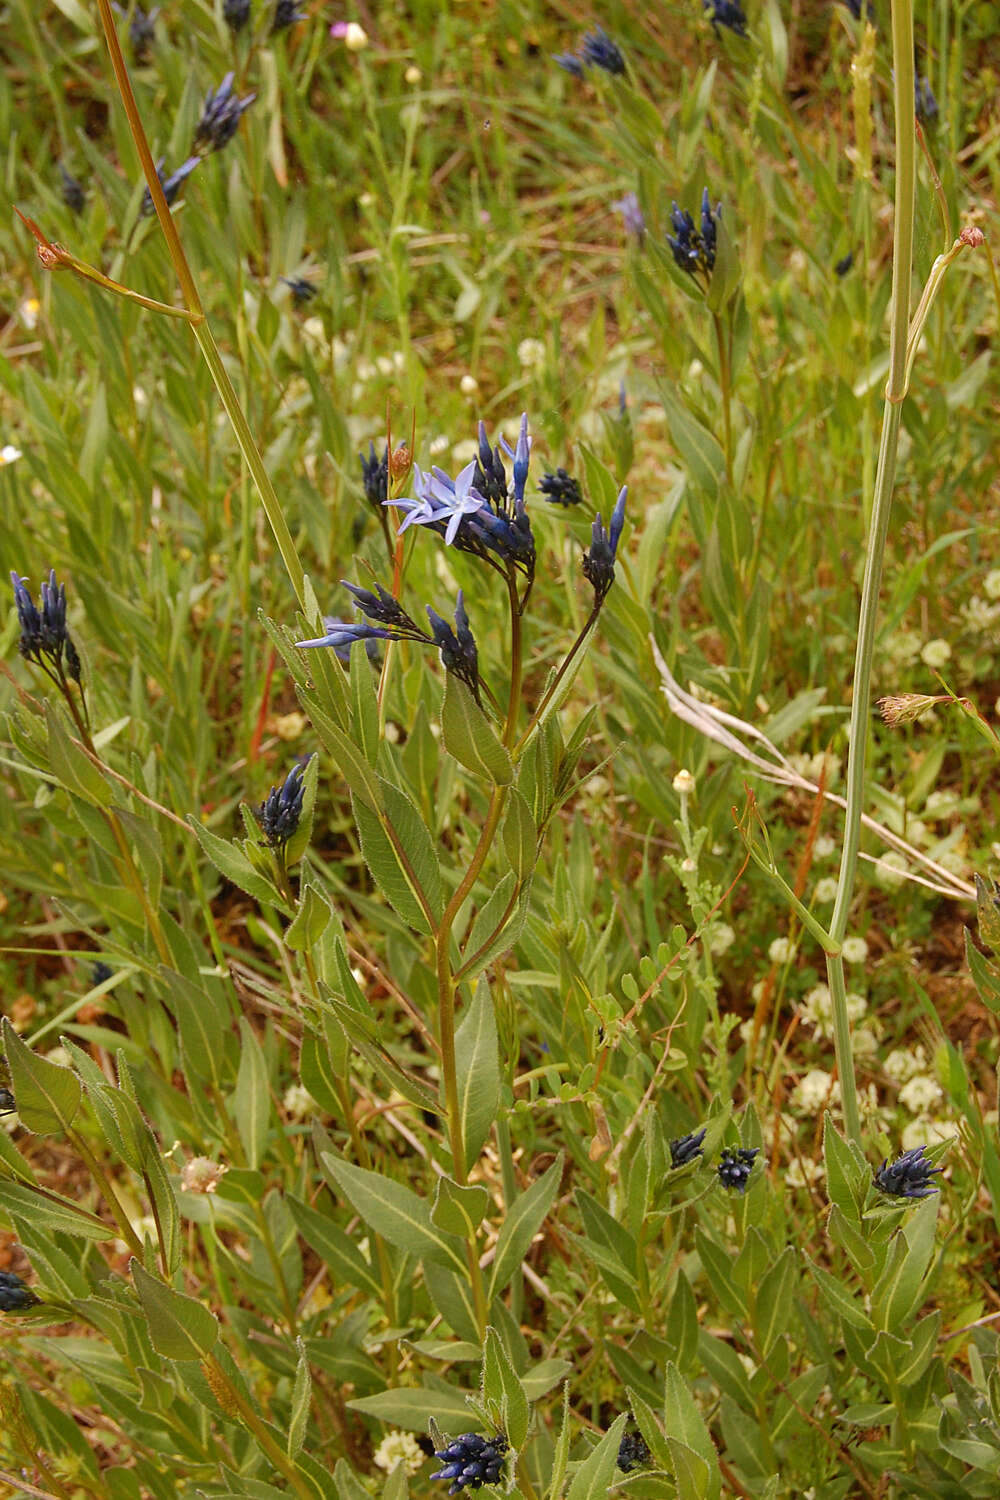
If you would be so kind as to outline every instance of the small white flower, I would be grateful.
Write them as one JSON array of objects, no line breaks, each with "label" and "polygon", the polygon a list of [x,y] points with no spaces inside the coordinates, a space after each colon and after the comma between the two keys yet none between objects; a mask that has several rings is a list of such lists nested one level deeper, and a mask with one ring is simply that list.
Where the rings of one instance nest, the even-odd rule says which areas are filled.
[{"label": "small white flower", "polygon": [[415,65],[411,65],[405,70],[404,79],[408,84],[413,85],[420,82],[422,77],[421,70]]},{"label": "small white flower", "polygon": [[983,581],[983,589],[988,598],[995,600],[1000,599],[1000,569],[993,569],[985,577]]},{"label": "small white flower", "polygon": [[900,1088],[899,1095],[900,1103],[915,1114],[924,1113],[939,1102],[943,1096],[943,1091],[935,1079],[925,1075],[916,1075]]},{"label": "small white flower", "polygon": [[855,992],[848,992],[845,998],[848,1018],[852,1025],[863,1018],[867,1011],[867,1001],[864,996]]},{"label": "small white flower", "polygon": [[728,923],[719,923],[714,927],[709,940],[709,951],[713,957],[720,957],[730,948],[735,940],[735,931]]},{"label": "small white flower", "polygon": [[691,362],[688,368],[688,376],[691,381],[698,381],[704,372],[704,367],[701,361],[696,359]]},{"label": "small white flower", "polygon": [[788,961],[792,953],[792,945],[787,937],[778,937],[771,942],[768,949],[768,956],[771,962],[777,964],[782,964]]},{"label": "small white flower", "polygon": [[952,652],[950,644],[942,638],[934,638],[924,644],[920,652],[921,659],[930,669],[942,669],[951,658]]},{"label": "small white flower", "polygon": [[906,665],[913,661],[920,652],[920,638],[914,632],[904,631],[893,636],[888,643],[888,653],[891,659],[898,665]]},{"label": "small white flower", "polygon": [[818,984],[807,993],[801,1007],[803,1018],[814,1027],[818,1035],[824,1035],[832,1018],[832,998],[828,985]]},{"label": "small white flower", "polygon": [[376,1466],[391,1473],[399,1463],[403,1464],[408,1475],[416,1474],[425,1462],[424,1455],[413,1435],[408,1432],[393,1430],[386,1435],[373,1453],[373,1460]]},{"label": "small white flower", "polygon": [[471,396],[475,394],[479,388],[479,382],[473,375],[468,373],[461,378],[460,385],[460,390],[464,395]]},{"label": "small white flower", "polygon": [[822,905],[834,901],[836,897],[838,886],[837,880],[832,877],[826,877],[817,882],[814,893],[815,900]]},{"label": "small white flower", "polygon": [[928,1061],[923,1044],[917,1044],[912,1051],[904,1049],[893,1049],[883,1062],[883,1070],[890,1079],[901,1084],[921,1073],[925,1072],[928,1066]]},{"label": "small white flower", "polygon": [[803,1076],[792,1091],[790,1102],[792,1108],[803,1113],[814,1113],[822,1107],[838,1101],[840,1094],[839,1083],[831,1080],[831,1074],[821,1069],[812,1069]]},{"label": "small white flower", "polygon": [[0,451],[0,467],[4,467],[17,461],[23,456],[21,451],[12,445],[7,444]]},{"label": "small white flower", "polygon": [[994,625],[1000,613],[1000,606],[988,603],[976,594],[962,605],[961,612],[966,628],[973,632],[984,632]]},{"label": "small white flower", "polygon": [[452,457],[455,463],[464,466],[478,457],[478,443],[473,439],[463,439],[452,446]]},{"label": "small white flower", "polygon": [[856,1059],[868,1061],[876,1056],[879,1046],[879,1040],[874,1030],[869,1027],[859,1027],[852,1033],[852,1052]]},{"label": "small white flower", "polygon": [[830,857],[833,853],[836,847],[834,839],[828,835],[821,835],[816,840],[814,846],[814,854],[816,858],[821,859]]},{"label": "small white flower", "polygon": [[[753,984],[751,991],[751,997],[756,1005],[760,1004],[763,998],[765,990],[766,980],[760,979]],[[748,1039],[752,1028],[752,1021],[745,1023],[749,1028],[746,1039]]]},{"label": "small white flower", "polygon": [[788,1163],[784,1173],[784,1179],[788,1186],[794,1189],[801,1189],[813,1184],[823,1175],[824,1169],[823,1164],[810,1158],[795,1158]]},{"label": "small white flower", "polygon": [[695,791],[695,779],[689,770],[683,768],[675,774],[672,783],[673,790],[683,796],[687,796]]},{"label": "small white flower", "polygon": [[842,947],[842,956],[845,963],[852,964],[862,963],[866,960],[868,953],[868,946],[866,941],[859,937],[849,937],[844,940]]},{"label": "small white flower", "polygon": [[921,1146],[932,1146],[955,1138],[956,1132],[953,1126],[946,1121],[934,1120],[915,1120],[907,1124],[902,1131],[901,1142],[904,1150],[911,1150]]},{"label": "small white flower", "polygon": [[904,856],[898,851],[890,851],[877,861],[875,867],[876,875],[879,882],[886,889],[896,889],[903,884],[905,879],[906,861]]},{"label": "small white flower", "polygon": [[40,311],[40,304],[37,298],[29,297],[20,305],[19,312],[20,320],[25,328],[30,331],[36,328]]},{"label": "small white flower", "polygon": [[344,43],[346,48],[351,51],[357,52],[367,48],[369,40],[367,34],[362,26],[356,22],[349,22],[344,35]]},{"label": "small white flower", "polygon": [[697,865],[695,861],[687,856],[682,862],[680,868],[683,873],[688,874],[696,873],[697,869]]},{"label": "small white flower", "polygon": [[450,444],[450,440],[446,435],[440,434],[432,439],[428,445],[428,451],[430,455],[434,456],[439,454],[448,450]]},{"label": "small white flower", "polygon": [[285,1091],[282,1102],[285,1112],[294,1119],[301,1119],[312,1111],[315,1102],[308,1090],[302,1084],[292,1084]]},{"label": "small white flower", "polygon": [[537,338],[528,337],[520,341],[517,348],[518,361],[523,369],[530,369],[537,368],[544,363],[546,351],[545,344]]}]

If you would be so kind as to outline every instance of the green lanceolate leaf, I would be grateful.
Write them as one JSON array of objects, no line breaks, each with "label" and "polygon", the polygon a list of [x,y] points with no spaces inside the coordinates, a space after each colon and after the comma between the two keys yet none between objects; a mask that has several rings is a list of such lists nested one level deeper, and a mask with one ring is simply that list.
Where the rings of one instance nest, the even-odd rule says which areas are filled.
[{"label": "green lanceolate leaf", "polygon": [[419,1432],[426,1432],[429,1417],[433,1416],[445,1430],[455,1432],[467,1430],[470,1419],[470,1409],[462,1394],[454,1390],[440,1389],[436,1386],[432,1389],[425,1387],[415,1387],[386,1390],[370,1396],[347,1401],[348,1407],[398,1427]]},{"label": "green lanceolate leaf", "polygon": [[872,1316],[876,1327],[894,1333],[900,1332],[917,1307],[922,1295],[922,1284],[934,1252],[939,1196],[935,1194],[919,1204],[908,1218],[894,1240],[884,1269],[872,1292]]},{"label": "green lanceolate leaf", "polygon": [[206,828],[192,815],[188,820],[204,852],[221,875],[258,901],[268,905],[281,905],[282,901],[275,886],[256,871],[238,844],[221,838]]},{"label": "green lanceolate leaf", "polygon": [[353,806],[365,860],[376,884],[395,911],[411,927],[423,933],[431,933],[441,914],[441,881],[436,850],[431,834],[411,801],[399,789],[380,779],[379,786],[384,812],[377,813],[354,796]]},{"label": "green lanceolate leaf", "polygon": [[521,1264],[528,1249],[550,1210],[557,1194],[562,1174],[563,1159],[561,1153],[543,1175],[510,1205],[498,1237],[488,1296],[489,1301],[503,1290]]},{"label": "green lanceolate leaf", "polygon": [[145,1315],[153,1347],[165,1358],[178,1361],[199,1360],[214,1348],[218,1335],[218,1324],[213,1314],[198,1301],[175,1291],[156,1277],[149,1274],[136,1259],[130,1262],[131,1274]]},{"label": "green lanceolate leaf", "polygon": [[464,1275],[468,1272],[460,1241],[432,1224],[429,1205],[409,1189],[382,1174],[353,1166],[328,1153],[323,1153],[322,1160],[326,1169],[363,1220],[392,1244],[422,1259],[428,1259],[450,1267]]},{"label": "green lanceolate leaf", "polygon": [[112,804],[114,794],[110,785],[84,749],[71,739],[61,713],[51,701],[45,700],[45,712],[48,735],[49,762],[53,773],[67,790],[88,803],[107,808]]},{"label": "green lanceolate leaf", "polygon": [[486,716],[477,704],[469,688],[453,672],[447,672],[442,709],[442,741],[449,753],[469,770],[498,786],[508,786],[514,777],[510,757]]},{"label": "green lanceolate leaf", "polygon": [[118,1231],[114,1225],[104,1223],[95,1216],[70,1201],[31,1187],[23,1183],[0,1179],[0,1211],[28,1219],[38,1229],[46,1228],[58,1232],[95,1240],[114,1239]]},{"label": "green lanceolate leaf", "polygon": [[268,1074],[263,1052],[255,1034],[245,1018],[240,1017],[241,1054],[233,1103],[234,1116],[249,1168],[256,1169],[263,1156],[267,1140],[270,1119],[271,1101]]},{"label": "green lanceolate leaf", "polygon": [[528,802],[515,785],[508,793],[507,810],[502,827],[502,837],[505,851],[513,872],[519,881],[523,881],[531,872],[535,865],[537,842],[537,830]]},{"label": "green lanceolate leaf", "polygon": [[618,1453],[628,1416],[623,1414],[618,1417],[577,1470],[570,1485],[567,1500],[606,1500],[614,1478]]},{"label": "green lanceolate leaf", "polygon": [[71,1069],[51,1062],[33,1053],[21,1040],[8,1019],[4,1017],[3,1026],[4,1046],[20,1120],[27,1130],[40,1135],[54,1134],[70,1128],[81,1102],[82,1086],[79,1079]]},{"label": "green lanceolate leaf", "polygon": [[306,1348],[303,1340],[299,1337],[296,1341],[298,1357],[292,1395],[287,1440],[287,1451],[290,1458],[296,1458],[304,1443],[309,1417],[312,1383]]},{"label": "green lanceolate leaf", "polygon": [[521,1447],[527,1434],[530,1414],[528,1399],[500,1338],[494,1328],[488,1327],[486,1331],[483,1360],[483,1400],[496,1426],[505,1432],[511,1446],[515,1451]]},{"label": "green lanceolate leaf", "polygon": [[455,1033],[455,1051],[460,1113],[467,1168],[476,1160],[496,1116],[500,1094],[500,1071],[497,1033],[492,997],[485,979],[479,981],[472,1001]]},{"label": "green lanceolate leaf", "polygon": [[338,1282],[343,1281],[378,1299],[383,1297],[383,1289],[377,1275],[347,1234],[327,1215],[289,1194],[284,1199],[298,1231],[334,1274]]},{"label": "green lanceolate leaf", "polygon": [[706,1424],[683,1377],[673,1364],[667,1363],[664,1414],[678,1494],[686,1500],[720,1500],[721,1482],[717,1454]]},{"label": "green lanceolate leaf", "polygon": [[482,1185],[461,1186],[445,1175],[437,1178],[434,1203],[431,1210],[431,1222],[447,1233],[469,1240],[475,1235],[487,1211],[489,1200],[488,1190]]}]

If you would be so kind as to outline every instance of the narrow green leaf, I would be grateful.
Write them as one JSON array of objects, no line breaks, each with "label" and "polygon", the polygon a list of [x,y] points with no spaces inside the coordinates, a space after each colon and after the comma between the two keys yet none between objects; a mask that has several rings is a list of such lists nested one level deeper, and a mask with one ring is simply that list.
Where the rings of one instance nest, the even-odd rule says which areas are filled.
[{"label": "narrow green leaf", "polygon": [[534,1238],[550,1210],[557,1194],[562,1176],[563,1160],[561,1153],[543,1175],[510,1205],[498,1237],[488,1295],[488,1302],[505,1289],[514,1274],[520,1266]]},{"label": "narrow green leaf", "polygon": [[936,1194],[921,1202],[912,1212],[897,1235],[885,1268],[872,1292],[872,1316],[876,1327],[898,1333],[917,1308],[922,1296],[924,1278],[934,1252],[937,1219],[940,1197]]},{"label": "narrow green leaf", "polygon": [[470,1409],[461,1392],[436,1388],[414,1387],[388,1390],[346,1402],[348,1407],[398,1427],[419,1432],[426,1432],[429,1418],[433,1416],[445,1430],[460,1431],[467,1430],[470,1419]]},{"label": "narrow green leaf", "polygon": [[442,1265],[426,1260],[423,1265],[424,1282],[432,1304],[458,1338],[479,1345],[481,1341],[474,1302],[470,1289],[467,1266],[462,1274],[458,1274]]},{"label": "narrow green leaf", "polygon": [[495,1118],[499,1104],[501,1082],[497,1034],[493,1002],[488,984],[482,978],[477,985],[473,998],[455,1034],[455,1051],[459,1098],[459,1106],[467,1168],[471,1167],[477,1159]]},{"label": "narrow green leaf", "polygon": [[660,392],[671,437],[685,464],[692,482],[706,499],[713,500],[718,496],[719,488],[725,469],[725,460],[722,448],[714,436],[693,417],[671,388],[661,383]]},{"label": "narrow green leaf", "polygon": [[668,1362],[666,1369],[665,1401],[664,1406],[665,1428],[671,1439],[671,1448],[678,1485],[681,1486],[681,1475],[673,1449],[673,1441],[678,1440],[700,1458],[705,1465],[707,1486],[701,1489],[699,1500],[718,1500],[721,1488],[721,1477],[719,1472],[717,1454],[707,1426],[683,1377],[674,1365]]},{"label": "narrow green leaf", "polygon": [[331,921],[333,915],[329,900],[306,878],[300,891],[296,915],[284,934],[285,945],[294,951],[308,952],[319,940]]},{"label": "narrow green leaf", "polygon": [[213,1314],[195,1299],[175,1291],[156,1277],[150,1275],[134,1257],[130,1263],[130,1270],[146,1319],[153,1347],[163,1357],[174,1361],[199,1360],[211,1351],[218,1339],[218,1324]]},{"label": "narrow green leaf", "polygon": [[513,871],[518,880],[523,881],[531,872],[535,865],[538,836],[536,826],[526,799],[516,786],[512,786],[508,794],[507,810],[502,827],[502,837],[505,851]]},{"label": "narrow green leaf", "polygon": [[465,683],[452,672],[447,672],[442,708],[442,741],[448,752],[466,768],[498,786],[509,786],[513,779],[513,770],[509,754]]},{"label": "narrow green leaf", "polygon": [[379,724],[379,710],[374,681],[372,664],[365,649],[350,651],[350,684],[353,715],[352,726],[352,738],[360,747],[370,767],[375,768],[380,743]]},{"label": "narrow green leaf", "polygon": [[836,1278],[805,1256],[806,1263],[829,1309],[839,1316],[849,1325],[859,1330],[874,1334],[874,1326],[854,1296]]},{"label": "narrow green leaf", "polygon": [[830,1199],[852,1223],[859,1223],[867,1185],[862,1183],[857,1162],[847,1142],[832,1123],[832,1118],[829,1113],[825,1116],[823,1137],[827,1190]]},{"label": "narrow green leaf", "polygon": [[323,1164],[340,1189],[368,1226],[380,1233],[392,1244],[421,1258],[447,1265],[465,1275],[467,1271],[460,1240],[438,1229],[431,1221],[429,1205],[409,1189],[382,1174],[354,1166],[328,1153],[322,1153]]},{"label": "narrow green leaf", "polygon": [[381,1301],[383,1290],[380,1280],[351,1239],[337,1225],[331,1217],[303,1202],[290,1194],[286,1194],[285,1201],[298,1231],[334,1274],[336,1281],[344,1281]]},{"label": "narrow green leaf", "polygon": [[284,905],[275,886],[256,871],[238,844],[221,838],[205,827],[193,815],[187,818],[206,856],[224,877],[256,900],[267,905]]},{"label": "narrow green leaf", "polygon": [[568,1463],[571,1434],[570,1409],[569,1399],[570,1388],[568,1380],[563,1388],[562,1416],[559,1434],[555,1445],[552,1469],[547,1500],[558,1500],[561,1495]]},{"label": "narrow green leaf", "polygon": [[44,704],[48,738],[48,752],[51,771],[65,789],[90,804],[105,808],[111,807],[114,795],[111,786],[83,748],[74,743],[67,729],[61,712],[51,700],[45,699]]},{"label": "narrow green leaf", "polygon": [[240,1017],[241,1052],[233,1103],[234,1116],[249,1168],[256,1169],[264,1155],[270,1122],[271,1102],[268,1074],[263,1052],[252,1028],[244,1017]]},{"label": "narrow green leaf", "polygon": [[298,1357],[292,1395],[287,1442],[287,1453],[290,1458],[296,1459],[304,1443],[309,1417],[312,1385],[310,1369],[305,1344],[299,1337],[296,1341]]},{"label": "narrow green leaf", "polygon": [[487,1327],[484,1346],[482,1395],[485,1404],[496,1426],[505,1432],[513,1449],[517,1451],[522,1445],[527,1434],[530,1412],[528,1400],[501,1339],[493,1327]]},{"label": "narrow green leaf", "polygon": [[411,927],[423,933],[430,933],[441,912],[441,882],[436,849],[430,832],[414,805],[402,791],[381,780],[379,786],[385,813],[376,813],[356,797],[352,800],[364,858],[379,889],[400,917]]},{"label": "narrow green leaf", "polygon": [[25,1128],[35,1134],[42,1135],[54,1134],[69,1129],[81,1103],[82,1087],[79,1079],[71,1069],[51,1062],[33,1053],[21,1040],[6,1016],[3,1021],[4,1046],[19,1117]]},{"label": "narrow green leaf", "polygon": [[628,1414],[623,1413],[618,1417],[577,1470],[570,1485],[567,1500],[606,1500],[614,1478],[618,1453]]},{"label": "narrow green leaf", "polygon": [[68,1200],[51,1196],[22,1183],[0,1178],[0,1212],[27,1218],[37,1229],[45,1228],[58,1232],[94,1240],[107,1240],[115,1237],[118,1232],[114,1224],[106,1224]]},{"label": "narrow green leaf", "polygon": [[780,1336],[789,1330],[795,1307],[794,1293],[797,1281],[795,1250],[787,1245],[783,1252],[760,1279],[755,1300],[754,1326],[761,1353],[766,1360]]}]

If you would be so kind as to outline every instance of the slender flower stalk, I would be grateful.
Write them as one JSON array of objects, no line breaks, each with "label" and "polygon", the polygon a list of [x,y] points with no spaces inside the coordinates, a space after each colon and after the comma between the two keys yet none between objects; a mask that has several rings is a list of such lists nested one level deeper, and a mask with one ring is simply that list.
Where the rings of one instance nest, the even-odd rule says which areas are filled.
[{"label": "slender flower stalk", "polygon": [[[906,392],[906,369],[915,203],[914,73],[912,0],[900,0],[892,5],[892,29],[896,134],[895,222],[889,371],[860,609],[849,736],[845,826],[836,900],[830,926],[830,936],[839,947],[846,934],[859,854],[864,795],[871,676],[881,579],[894,483],[902,401]],[[833,1006],[834,1040],[847,1137],[861,1144],[861,1131],[842,953],[827,953],[827,971]]]}]

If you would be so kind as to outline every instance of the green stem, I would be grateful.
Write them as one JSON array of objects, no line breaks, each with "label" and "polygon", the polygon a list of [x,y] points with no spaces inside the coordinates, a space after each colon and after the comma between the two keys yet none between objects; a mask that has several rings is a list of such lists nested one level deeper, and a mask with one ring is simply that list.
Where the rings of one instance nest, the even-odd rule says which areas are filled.
[{"label": "green stem", "polygon": [[245,1400],[242,1394],[231,1381],[221,1365],[212,1355],[207,1355],[205,1363],[212,1371],[213,1377],[224,1389],[229,1399],[245,1425],[253,1435],[274,1466],[290,1483],[295,1493],[305,1500],[315,1500],[315,1492],[292,1460],[287,1457],[252,1407]]},{"label": "green stem", "polygon": [[101,1165],[84,1140],[76,1131],[68,1130],[67,1135],[98,1185],[111,1211],[121,1235],[131,1253],[141,1260],[143,1256],[143,1246],[133,1230],[128,1216]]},{"label": "green stem", "polygon": [[[882,571],[894,482],[902,401],[905,390],[915,199],[914,78],[912,0],[900,0],[892,5],[892,20],[896,146],[895,222],[889,371],[860,609],[849,735],[844,840],[830,936],[839,946],[845,937],[856,877],[864,801],[865,769],[872,665]],[[842,953],[827,954],[827,969],[832,1001],[835,1047],[847,1137],[861,1144],[860,1116],[850,1034]]]}]

